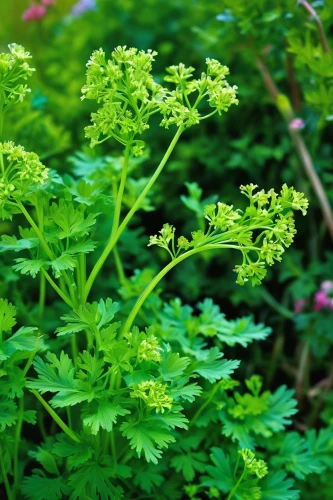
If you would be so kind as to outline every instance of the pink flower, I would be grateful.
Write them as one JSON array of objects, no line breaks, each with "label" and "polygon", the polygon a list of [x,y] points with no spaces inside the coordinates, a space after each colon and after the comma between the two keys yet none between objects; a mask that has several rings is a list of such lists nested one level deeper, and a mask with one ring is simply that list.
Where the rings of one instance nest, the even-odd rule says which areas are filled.
[{"label": "pink flower", "polygon": [[333,282],[329,280],[325,280],[327,281],[322,282],[320,286],[320,290],[315,293],[314,298],[314,303],[313,310],[318,311],[325,308],[329,307],[332,311],[333,309]]},{"label": "pink flower", "polygon": [[300,314],[302,311],[306,303],[306,300],[304,299],[300,299],[296,301],[294,305],[294,310],[295,314]]},{"label": "pink flower", "polygon": [[23,13],[22,19],[26,21],[34,21],[39,20],[45,17],[46,13],[46,8],[45,6],[40,4],[32,3],[28,9]]},{"label": "pink flower", "polygon": [[304,120],[300,118],[295,118],[289,123],[289,127],[294,130],[298,130],[304,128],[305,124]]},{"label": "pink flower", "polygon": [[48,6],[46,7],[50,6],[54,5],[55,1],[56,0],[41,0],[41,3],[46,6]]}]

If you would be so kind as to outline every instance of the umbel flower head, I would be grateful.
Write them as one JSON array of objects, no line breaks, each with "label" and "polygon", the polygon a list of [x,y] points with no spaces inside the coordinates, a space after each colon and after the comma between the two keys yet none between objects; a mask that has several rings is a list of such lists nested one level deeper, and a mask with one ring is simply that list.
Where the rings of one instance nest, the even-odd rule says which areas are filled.
[{"label": "umbel flower head", "polygon": [[30,90],[26,84],[22,84],[22,80],[27,80],[35,70],[29,66],[28,60],[32,58],[29,53],[21,46],[14,43],[9,45],[9,53],[0,53],[0,90],[3,97],[0,100],[0,110],[4,111],[11,105],[19,101],[22,101],[25,96]]},{"label": "umbel flower head", "polygon": [[133,398],[139,398],[143,400],[147,406],[151,408],[155,408],[156,412],[164,413],[165,409],[171,409],[172,407],[173,399],[166,394],[167,385],[163,384],[150,380],[151,381],[146,381],[139,384],[137,386],[129,395]]},{"label": "umbel flower head", "polygon": [[[160,125],[167,128],[172,125],[185,129],[198,123],[216,112],[220,114],[228,109],[233,104],[239,104],[236,95],[236,86],[231,87],[225,78],[229,71],[227,67],[222,65],[216,60],[207,59],[207,72],[202,74],[200,80],[195,80],[193,76],[194,67],[186,67],[183,63],[167,68],[168,73],[164,80],[177,86],[175,90],[169,90],[156,83],[152,75],[152,64],[157,53],[151,50],[141,51],[135,48],[118,47],[111,53],[111,59],[106,60],[105,53],[101,48],[94,52],[87,64],[87,83],[82,89],[82,99],[94,99],[100,105],[99,109],[91,115],[92,125],[85,128],[86,135],[91,141],[91,147],[111,137],[125,145],[131,141],[133,155],[138,155],[142,154],[144,144],[135,138],[149,128],[149,118],[156,113],[161,113],[163,117]],[[203,99],[215,110],[206,115],[200,115],[198,108]]]},{"label": "umbel flower head", "polygon": [[267,192],[263,190],[257,191],[257,185],[251,184],[240,187],[240,191],[249,199],[249,206],[243,211],[221,202],[205,206],[203,215],[208,222],[208,227],[207,231],[200,230],[192,232],[192,240],[180,236],[175,244],[175,228],[168,224],[164,224],[158,235],[151,236],[148,246],[156,245],[167,250],[173,260],[190,249],[197,249],[201,251],[206,249],[231,248],[240,250],[243,257],[242,263],[235,266],[234,270],[237,275],[237,284],[244,285],[247,281],[254,285],[260,284],[267,272],[267,267],[281,260],[286,247],[290,246],[296,233],[293,211],[300,210],[305,216],[308,206],[308,202],[303,193],[297,192],[294,188],[283,185],[279,194],[272,189]]},{"label": "umbel flower head", "polygon": [[23,197],[33,185],[43,184],[48,176],[48,170],[40,161],[38,155],[32,152],[26,152],[22,146],[17,146],[12,142],[5,142],[0,144],[1,167],[0,180],[0,208],[8,201],[12,201]]},{"label": "umbel flower head", "polygon": [[156,109],[156,104],[163,96],[163,88],[154,82],[151,72],[153,59],[157,53],[151,50],[141,51],[135,48],[118,47],[111,53],[111,59],[106,60],[105,53],[101,48],[94,52],[87,64],[87,83],[82,89],[82,99],[92,99],[97,101],[101,106],[96,113],[92,113],[91,118],[93,125],[86,127],[86,137],[91,138],[91,147],[111,137],[124,144],[133,139],[137,134],[141,134],[149,127],[148,122],[150,116]]}]

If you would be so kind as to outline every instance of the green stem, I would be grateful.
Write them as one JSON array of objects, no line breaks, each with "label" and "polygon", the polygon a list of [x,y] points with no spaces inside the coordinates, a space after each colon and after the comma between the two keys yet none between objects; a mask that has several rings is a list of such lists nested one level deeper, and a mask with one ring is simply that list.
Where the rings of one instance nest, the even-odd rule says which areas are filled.
[{"label": "green stem", "polygon": [[244,465],[244,469],[242,474],[234,487],[229,494],[226,500],[230,500],[234,495],[239,487],[244,477],[246,471],[246,467]]},{"label": "green stem", "polygon": [[60,289],[49,275],[46,270],[45,271],[42,267],[41,271],[45,277],[46,279],[53,288],[64,301],[67,305],[73,309],[74,309],[74,306],[69,297]]},{"label": "green stem", "polygon": [[265,287],[261,286],[259,290],[259,293],[262,297],[265,302],[271,307],[284,317],[288,319],[293,319],[295,315],[295,314],[277,301],[268,291]]},{"label": "green stem", "polygon": [[48,245],[42,233],[39,228],[21,202],[18,199],[17,204],[21,211],[28,221],[36,233],[46,254],[50,259],[54,261],[55,257],[52,251]]},{"label": "green stem", "polygon": [[16,493],[18,489],[19,485],[18,464],[19,447],[21,438],[21,434],[23,421],[24,407],[24,396],[22,396],[19,401],[19,410],[17,424],[15,432],[14,455],[14,463],[13,467],[14,481],[14,488],[13,486],[14,494],[14,498],[16,498]]},{"label": "green stem", "polygon": [[8,500],[14,500],[14,498],[12,494],[10,485],[9,483],[7,474],[4,461],[4,456],[1,445],[0,448],[0,463],[1,471],[5,488]]},{"label": "green stem", "polygon": [[118,192],[116,196],[115,209],[112,228],[111,235],[111,239],[117,231],[119,224],[123,195],[125,187],[129,162],[131,142],[126,145],[125,151],[123,167],[121,175],[121,179],[119,188]]},{"label": "green stem", "polygon": [[206,400],[200,407],[195,414],[191,420],[189,424],[189,427],[192,427],[197,420],[200,416],[206,407],[210,404],[218,390],[220,388],[221,382],[220,382],[216,384],[215,385],[211,391],[209,396]]},{"label": "green stem", "polygon": [[177,143],[184,129],[181,126],[177,131],[158,167],[149,181],[117,230],[109,242],[93,268],[86,284],[84,301],[86,301],[90,292],[92,286],[96,278],[104,263],[133,216],[140,207],[143,201],[159,176],[163,169]]},{"label": "green stem", "polygon": [[45,304],[46,290],[46,283],[45,276],[44,274],[40,274],[40,279],[39,298],[39,315],[40,321],[43,317]]},{"label": "green stem", "polygon": [[47,411],[60,428],[75,442],[77,443],[81,443],[80,439],[78,437],[65,423],[57,414],[51,407],[37,391],[33,389],[29,389],[35,396]]},{"label": "green stem", "polygon": [[113,249],[113,253],[119,281],[122,285],[126,284],[126,277],[122,263],[118,250],[117,246],[116,245]]},{"label": "green stem", "polygon": [[[21,202],[19,200],[16,202],[21,211],[28,221],[36,233],[46,254],[50,259],[51,260],[55,260],[56,258],[52,251],[48,245],[42,233],[39,228]],[[63,272],[63,276],[65,281],[66,281],[70,294],[72,289],[70,280],[66,272]],[[69,302],[64,301],[67,303]]]},{"label": "green stem", "polygon": [[129,332],[135,318],[146,299],[156,286],[166,274],[178,264],[189,257],[201,252],[211,250],[215,250],[223,248],[231,248],[241,250],[245,250],[246,246],[241,248],[236,245],[209,244],[201,247],[198,247],[183,254],[173,260],[158,273],[149,284],[141,295],[138,299],[129,315],[124,327],[123,334]]},{"label": "green stem", "polygon": [[72,431],[72,424],[71,411],[70,407],[66,407],[66,411],[68,424],[69,427]]}]

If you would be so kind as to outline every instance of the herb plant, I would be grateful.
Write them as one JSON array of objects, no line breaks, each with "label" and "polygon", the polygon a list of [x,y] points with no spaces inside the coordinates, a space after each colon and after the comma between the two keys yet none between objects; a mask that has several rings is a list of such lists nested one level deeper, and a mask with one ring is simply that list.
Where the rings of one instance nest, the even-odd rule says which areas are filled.
[{"label": "herb plant", "polygon": [[[0,444],[1,478],[7,498],[49,499],[200,498],[291,500],[300,498],[297,482],[332,468],[331,452],[332,428],[307,431],[304,435],[287,429],[298,409],[293,390],[282,385],[273,390],[264,389],[261,375],[253,374],[237,381],[240,360],[224,358],[235,345],[245,348],[254,341],[264,340],[272,331],[249,316],[229,321],[209,297],[197,305],[198,312],[178,298],[163,301],[158,287],[166,274],[189,257],[220,249],[232,252],[236,282],[240,285],[260,285],[271,265],[281,261],[295,234],[294,210],[305,215],[309,204],[304,195],[283,183],[280,192],[260,190],[254,183],[239,187],[247,206],[236,207],[217,200],[201,206],[197,195],[195,230],[176,237],[175,227],[168,222],[145,243],[165,250],[171,261],[155,274],[138,271],[129,277],[124,256],[139,236],[134,225],[139,210],[151,211],[151,191],[170,158],[181,136],[211,116],[222,115],[238,102],[237,87],[228,84],[229,69],[214,59],[206,58],[206,71],[197,76],[194,69],[181,63],[168,68],[164,86],[151,75],[156,52],[117,46],[109,60],[102,48],[93,53],[87,65],[87,80],[82,90],[82,100],[94,100],[91,124],[84,129],[92,148],[109,140],[123,149],[122,156],[87,161],[87,154],[72,156],[73,176],[46,168],[37,155],[9,141],[1,142],[0,215],[13,233],[1,237],[0,252],[24,253],[10,264],[14,271],[38,282],[38,307],[25,317],[31,325],[17,328],[16,307],[6,299],[0,299]],[[18,103],[29,89],[22,82],[33,72],[27,62],[30,56],[21,46],[11,44],[8,53],[0,54],[0,97],[2,121],[8,107]],[[155,170],[146,177],[134,178],[147,154],[146,133],[160,126],[175,133]],[[48,327],[46,311],[50,300],[56,304],[55,328]],[[108,294],[101,296],[98,284],[103,282]],[[20,322],[24,315],[25,305],[19,302]],[[119,294],[114,293],[114,281],[118,282]],[[105,220],[108,234],[104,235]]]}]

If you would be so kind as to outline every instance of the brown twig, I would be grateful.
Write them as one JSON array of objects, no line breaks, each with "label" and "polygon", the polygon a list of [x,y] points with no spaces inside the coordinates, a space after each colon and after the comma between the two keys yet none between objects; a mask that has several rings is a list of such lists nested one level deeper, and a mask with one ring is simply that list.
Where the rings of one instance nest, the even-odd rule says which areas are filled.
[{"label": "brown twig", "polygon": [[299,85],[297,81],[295,76],[295,72],[293,64],[293,57],[289,54],[287,54],[286,63],[286,67],[287,75],[291,92],[291,99],[293,107],[296,113],[297,112],[298,112],[301,106],[300,90]]},{"label": "brown twig", "polygon": [[[283,112],[280,110],[283,117],[287,123],[289,132],[300,160],[313,187],[318,199],[330,236],[333,242],[333,212],[322,184],[316,172],[309,152],[298,130],[290,128],[289,123],[294,117],[294,112],[292,108],[288,109]],[[273,101],[277,105],[279,95],[280,95],[279,91],[267,67],[262,58],[257,58],[257,65],[261,74],[267,89]]]},{"label": "brown twig", "polygon": [[330,53],[330,49],[328,44],[323,26],[320,18],[314,8],[305,0],[299,0],[299,4],[303,6],[310,14],[314,20],[316,22],[320,38],[320,39],[324,52],[329,53]]}]

